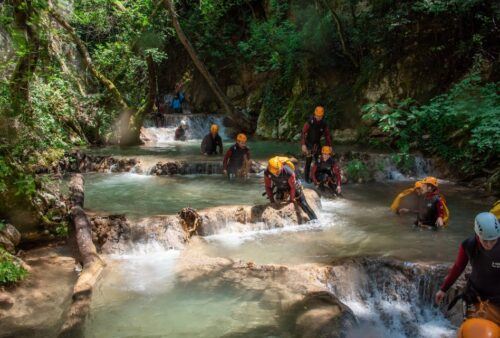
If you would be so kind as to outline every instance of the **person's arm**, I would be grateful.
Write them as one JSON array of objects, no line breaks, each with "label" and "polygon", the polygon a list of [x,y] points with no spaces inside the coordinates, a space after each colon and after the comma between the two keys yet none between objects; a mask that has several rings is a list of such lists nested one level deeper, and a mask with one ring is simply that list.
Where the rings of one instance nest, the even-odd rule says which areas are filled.
[{"label": "person's arm", "polygon": [[267,175],[265,173],[264,178],[264,180],[266,193],[271,203],[273,203],[275,202],[274,197],[272,191],[272,182],[271,178]]},{"label": "person's arm", "polygon": [[303,127],[301,137],[301,145],[304,146],[306,145],[306,139],[310,126],[308,122],[306,122]]},{"label": "person's arm", "polygon": [[221,137],[218,134],[217,136],[217,143],[216,147],[219,147],[219,153],[222,154],[223,152],[223,145]]},{"label": "person's arm", "polygon": [[465,269],[469,260],[464,248],[463,249],[463,245],[460,245],[458,254],[454,264],[451,268],[445,280],[439,289],[444,292],[447,292],[449,289],[455,282],[463,272]]},{"label": "person's arm", "polygon": [[331,145],[332,145],[330,132],[328,126],[325,125],[324,132],[325,139],[326,143],[326,145],[331,147]]},{"label": "person's arm", "polygon": [[204,137],[201,144],[201,153],[203,154],[207,154],[207,149],[206,151],[208,140],[209,142],[208,137],[209,137],[208,135]]},{"label": "person's arm", "polygon": [[294,202],[295,200],[296,189],[295,188],[296,181],[295,174],[292,174],[288,180],[288,182],[290,189],[290,202]]},{"label": "person's arm", "polygon": [[226,171],[227,169],[228,164],[229,160],[232,155],[232,150],[233,149],[229,148],[225,155],[224,159],[223,160],[223,170]]},{"label": "person's arm", "polygon": [[337,187],[340,187],[341,185],[341,176],[340,169],[337,163],[334,163],[332,167],[332,171],[334,174],[336,178],[336,183]]},{"label": "person's arm", "polygon": [[311,177],[310,178],[314,181],[312,182],[316,185],[320,183],[317,180],[316,176],[317,166],[317,162],[314,162],[312,167],[311,170],[311,174],[310,172]]}]

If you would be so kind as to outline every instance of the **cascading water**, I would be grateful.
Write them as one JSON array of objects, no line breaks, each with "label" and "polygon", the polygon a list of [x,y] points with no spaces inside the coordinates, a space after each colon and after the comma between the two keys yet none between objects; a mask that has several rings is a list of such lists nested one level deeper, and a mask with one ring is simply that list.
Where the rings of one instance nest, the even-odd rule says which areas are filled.
[{"label": "cascading water", "polygon": [[144,128],[144,133],[149,142],[161,145],[164,144],[174,142],[175,129],[184,121],[187,125],[187,140],[201,140],[210,130],[210,126],[216,123],[219,127],[219,133],[223,139],[227,139],[225,132],[225,128],[223,124],[224,116],[214,115],[188,114],[174,114],[170,115],[165,115],[164,127],[156,127],[153,121],[146,121]]},{"label": "cascading water", "polygon": [[[383,262],[371,261],[367,264],[351,263],[333,270],[330,286],[331,291],[353,311],[359,321],[359,327],[348,333],[348,337],[357,337],[361,335],[376,338],[392,337],[399,338],[413,337],[438,338],[454,337],[456,329],[444,316],[442,312],[432,304],[432,298],[442,277],[438,272],[432,275],[432,271],[418,271],[409,263],[404,263],[400,266],[392,266]],[[431,276],[424,274],[430,272]]]}]

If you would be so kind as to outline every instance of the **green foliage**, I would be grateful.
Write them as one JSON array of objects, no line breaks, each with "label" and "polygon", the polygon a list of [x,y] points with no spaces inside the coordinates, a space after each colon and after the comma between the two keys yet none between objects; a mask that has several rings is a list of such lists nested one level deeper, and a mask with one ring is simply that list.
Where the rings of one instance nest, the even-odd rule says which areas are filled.
[{"label": "green foliage", "polygon": [[69,232],[68,224],[65,222],[63,222],[55,228],[55,232],[57,236],[62,237],[67,237]]},{"label": "green foliage", "polygon": [[353,182],[357,182],[362,181],[366,182],[370,179],[370,175],[369,170],[367,167],[361,160],[357,159],[352,159],[354,160],[349,161],[345,167],[345,170],[347,174],[348,179]]},{"label": "green foliage", "polygon": [[23,279],[27,276],[28,272],[17,262],[13,256],[2,248],[0,248],[0,285],[15,283]]},{"label": "green foliage", "polygon": [[1,219],[3,220],[0,220],[0,231],[2,231],[6,226],[5,220]]},{"label": "green foliage", "polygon": [[418,107],[411,99],[393,107],[378,103],[364,107],[364,119],[374,121],[380,130],[388,136],[388,140],[393,149],[398,152],[398,156],[407,157],[411,149],[421,149],[429,154],[438,156],[444,159],[460,173],[464,175],[471,175],[481,171],[481,168],[493,167],[497,163],[500,150],[500,115],[498,108],[500,104],[499,83],[481,83],[479,76],[473,74],[455,85],[447,93],[437,96],[424,105]]}]

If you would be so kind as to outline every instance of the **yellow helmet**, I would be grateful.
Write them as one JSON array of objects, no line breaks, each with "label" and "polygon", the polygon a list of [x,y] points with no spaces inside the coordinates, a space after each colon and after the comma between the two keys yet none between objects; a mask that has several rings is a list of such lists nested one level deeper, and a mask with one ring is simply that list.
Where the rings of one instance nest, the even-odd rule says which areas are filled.
[{"label": "yellow helmet", "polygon": [[498,325],[491,321],[481,318],[471,318],[463,322],[458,331],[458,338],[485,338],[500,337],[500,330]]},{"label": "yellow helmet", "polygon": [[273,175],[278,176],[281,171],[283,167],[283,163],[280,157],[278,156],[277,156],[270,159],[269,158],[268,165],[268,169]]},{"label": "yellow helmet", "polygon": [[218,125],[216,124],[212,124],[210,128],[211,133],[217,133],[219,129]]},{"label": "yellow helmet", "polygon": [[321,150],[321,153],[324,154],[332,155],[333,153],[332,147],[328,146],[323,146]]},{"label": "yellow helmet", "polygon": [[414,188],[416,189],[420,189],[424,186],[423,185],[422,181],[416,181],[414,185]]},{"label": "yellow helmet", "polygon": [[315,117],[322,118],[324,115],[324,108],[322,106],[318,106],[315,108],[314,115]]},{"label": "yellow helmet", "polygon": [[429,176],[425,178],[420,182],[424,184],[429,184],[435,186],[433,187],[438,187],[438,182],[437,178]]},{"label": "yellow helmet", "polygon": [[236,141],[241,142],[246,142],[247,140],[247,138],[245,134],[241,133],[237,135],[236,140]]}]

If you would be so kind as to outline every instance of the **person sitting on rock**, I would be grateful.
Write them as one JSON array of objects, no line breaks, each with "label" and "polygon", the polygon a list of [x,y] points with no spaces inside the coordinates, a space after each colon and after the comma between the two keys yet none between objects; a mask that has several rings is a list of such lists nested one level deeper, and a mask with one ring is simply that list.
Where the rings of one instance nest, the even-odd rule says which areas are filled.
[{"label": "person sitting on rock", "polygon": [[412,212],[418,215],[418,206],[419,200],[423,194],[423,183],[420,181],[416,181],[413,188],[409,188],[399,193],[392,203],[390,209],[397,214],[407,213]]},{"label": "person sitting on rock", "polygon": [[318,218],[306,201],[302,186],[296,178],[294,165],[289,158],[276,156],[269,160],[267,168],[264,173],[264,180],[266,193],[268,198],[272,204],[276,204],[276,200],[283,202],[288,198],[288,203],[298,203],[311,220]]},{"label": "person sitting on rock", "polygon": [[250,161],[250,153],[249,149],[246,145],[247,139],[246,135],[242,133],[237,135],[235,144],[229,148],[225,155],[223,162],[223,174],[228,176],[229,179],[233,179],[237,177],[246,178],[248,174],[248,168]]},{"label": "person sitting on rock", "polygon": [[414,224],[418,226],[439,227],[442,227],[446,225],[449,217],[447,208],[444,197],[440,193],[438,187],[438,180],[434,177],[427,177],[421,181],[422,185],[423,196],[418,200],[418,208],[417,219]]},{"label": "person sitting on rock", "polygon": [[186,141],[187,138],[186,133],[187,128],[188,128],[187,124],[183,119],[180,124],[176,130],[175,131],[174,140],[179,141]]},{"label": "person sitting on rock", "polygon": [[212,124],[210,129],[210,133],[207,134],[204,138],[201,145],[201,150],[202,154],[207,155],[212,155],[217,154],[217,147],[219,150],[218,154],[222,154],[223,150],[223,145],[222,140],[218,132],[219,128],[217,124]]},{"label": "person sitting on rock", "polygon": [[321,156],[314,162],[311,173],[311,177],[314,184],[320,188],[320,190],[324,190],[327,188],[331,189],[331,191],[337,194],[341,194],[341,178],[340,169],[333,157],[332,158],[333,152],[331,146],[323,146],[321,150]]},{"label": "person sitting on rock", "polygon": [[331,141],[330,132],[324,118],[324,108],[320,106],[315,108],[313,116],[305,123],[302,131],[301,144],[301,149],[304,155],[306,155],[306,161],[304,171],[304,175],[306,182],[310,183],[310,168],[314,158],[315,162],[318,158],[321,150],[321,139],[324,135],[325,141],[327,146],[331,146]]},{"label": "person sitting on rock", "polygon": [[500,241],[498,240],[500,236],[500,223],[494,214],[487,212],[482,212],[476,216],[474,224],[475,235],[467,239],[461,243],[457,257],[445,280],[436,294],[435,299],[436,303],[440,304],[446,295],[446,293],[462,273],[469,262],[472,268],[471,273],[468,278],[465,290],[462,294],[451,302],[450,307],[454,305],[459,298],[463,298],[465,305],[465,313],[467,318],[478,317],[489,320],[500,326]]}]

